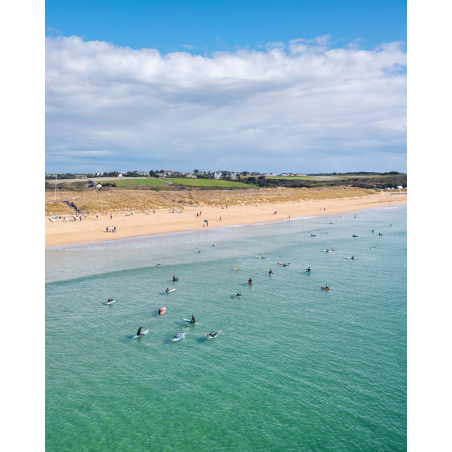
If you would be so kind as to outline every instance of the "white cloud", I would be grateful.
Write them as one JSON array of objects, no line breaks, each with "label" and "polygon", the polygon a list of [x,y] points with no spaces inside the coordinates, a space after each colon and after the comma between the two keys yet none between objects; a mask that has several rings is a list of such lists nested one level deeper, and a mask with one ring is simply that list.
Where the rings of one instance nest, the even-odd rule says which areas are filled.
[{"label": "white cloud", "polygon": [[[160,166],[191,171],[195,165],[206,169],[327,171],[406,169],[406,54],[401,43],[384,44],[372,51],[359,50],[357,42],[345,48],[329,49],[327,36],[309,40],[295,39],[286,46],[279,42],[267,44],[265,52],[242,49],[232,52],[217,52],[208,57],[178,51],[164,55],[153,49],[135,50],[97,41],[84,42],[80,37],[46,37],[46,141],[48,169],[71,171],[71,167],[59,168],[63,161],[79,170],[151,168]],[[96,153],[76,152],[96,149]]]},{"label": "white cloud", "polygon": [[195,47],[194,46],[186,44],[181,44],[181,47],[187,48],[187,49],[191,50]]}]

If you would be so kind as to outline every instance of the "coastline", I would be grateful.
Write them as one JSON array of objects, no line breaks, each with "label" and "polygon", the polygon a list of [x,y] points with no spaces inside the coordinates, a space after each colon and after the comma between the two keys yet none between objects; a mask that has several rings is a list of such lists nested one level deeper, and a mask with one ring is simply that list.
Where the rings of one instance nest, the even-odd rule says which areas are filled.
[{"label": "coastline", "polygon": [[[393,194],[382,193],[355,198],[342,198],[281,203],[267,203],[254,206],[244,205],[234,205],[227,208],[205,206],[184,208],[183,213],[171,213],[166,209],[155,210],[156,215],[147,215],[142,212],[137,212],[132,216],[126,216],[131,212],[119,212],[114,214],[112,219],[106,215],[90,215],[77,222],[50,222],[48,216],[45,217],[45,248],[115,240],[151,235],[190,231],[206,228],[211,229],[226,226],[252,225],[258,223],[266,223],[281,222],[289,218],[343,214],[366,209],[407,204],[407,193]],[[117,233],[106,232],[107,226],[116,226]],[[195,215],[202,211],[201,218]],[[205,219],[209,222],[207,227]]]}]

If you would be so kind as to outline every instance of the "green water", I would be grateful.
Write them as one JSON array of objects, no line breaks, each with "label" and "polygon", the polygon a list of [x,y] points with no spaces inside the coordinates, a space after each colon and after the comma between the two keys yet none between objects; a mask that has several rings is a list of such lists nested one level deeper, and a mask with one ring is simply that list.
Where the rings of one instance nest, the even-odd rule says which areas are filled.
[{"label": "green water", "polygon": [[[55,249],[46,252],[46,449],[50,451],[304,451],[406,451],[407,427],[406,250],[406,206],[351,214],[289,221],[277,224],[193,232]],[[150,330],[145,338],[132,339],[140,325]],[[209,341],[203,334],[220,329],[221,335]],[[186,338],[174,343],[169,340],[178,332],[186,332]],[[194,314],[198,324],[194,326],[182,321]],[[110,297],[118,301],[109,307],[103,303]],[[276,261],[291,262],[290,267],[277,266]],[[163,305],[168,309],[162,317],[157,312]],[[166,287],[178,289],[174,293],[164,294]],[[337,252],[325,254],[322,250],[333,247]],[[309,276],[304,271],[309,265],[313,270]],[[253,277],[253,286],[246,285],[248,278]],[[319,289],[328,283],[330,292]],[[173,273],[180,281],[172,283]],[[240,290],[243,298],[233,296]],[[357,260],[345,259],[354,254]]]}]

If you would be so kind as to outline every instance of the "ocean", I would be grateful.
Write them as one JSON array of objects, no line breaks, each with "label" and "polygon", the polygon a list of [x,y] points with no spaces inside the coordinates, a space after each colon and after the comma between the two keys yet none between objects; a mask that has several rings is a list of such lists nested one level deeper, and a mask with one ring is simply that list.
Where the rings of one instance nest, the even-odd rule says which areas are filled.
[{"label": "ocean", "polygon": [[[403,205],[328,216],[292,219],[280,223],[230,227],[46,249],[46,451],[59,451],[400,451],[407,449],[407,207]],[[146,337],[133,339],[139,327],[150,330]],[[185,331],[185,338],[173,343],[170,338]],[[219,330],[222,334],[210,340],[205,334]],[[183,320],[194,315],[197,323],[192,325]],[[166,307],[165,315],[157,315],[160,307]],[[117,301],[111,305],[104,304],[110,297]],[[291,262],[286,268],[276,262]],[[166,295],[166,288],[177,290]],[[330,291],[320,289],[328,284]],[[251,276],[253,285],[246,284]]]}]

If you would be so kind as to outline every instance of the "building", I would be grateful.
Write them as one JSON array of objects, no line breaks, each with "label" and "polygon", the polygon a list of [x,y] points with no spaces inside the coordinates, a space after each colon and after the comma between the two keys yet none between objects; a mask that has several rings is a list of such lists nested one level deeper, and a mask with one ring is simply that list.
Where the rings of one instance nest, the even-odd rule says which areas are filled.
[{"label": "building", "polygon": [[166,172],[157,172],[155,173],[156,177],[166,177]]},{"label": "building", "polygon": [[302,177],[306,177],[306,173],[297,173],[296,176]]},{"label": "building", "polygon": [[403,189],[403,187],[401,186],[397,186],[397,189]]},{"label": "building", "polygon": [[222,175],[222,173],[220,172],[217,172],[213,173],[214,178],[218,180],[221,179]]}]

